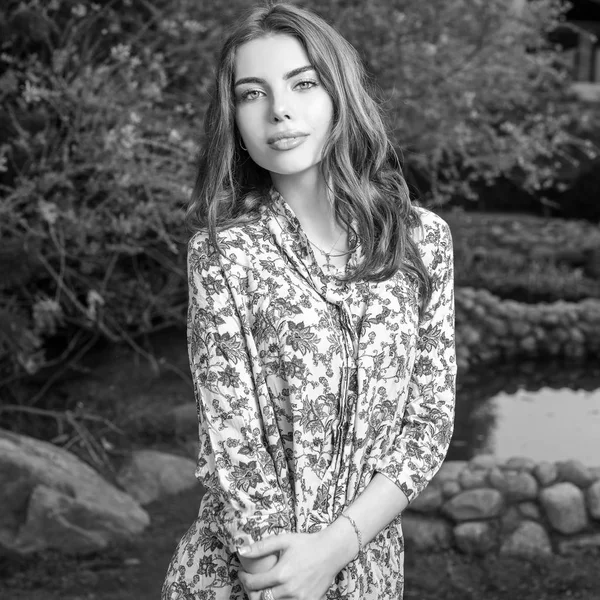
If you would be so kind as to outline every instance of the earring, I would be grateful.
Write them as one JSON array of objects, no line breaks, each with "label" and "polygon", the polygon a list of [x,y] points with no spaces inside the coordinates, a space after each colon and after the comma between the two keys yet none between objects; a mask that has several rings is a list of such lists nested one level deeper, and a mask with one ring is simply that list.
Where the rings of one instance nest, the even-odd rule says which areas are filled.
[{"label": "earring", "polygon": [[243,145],[243,142],[241,138],[240,137],[240,142],[239,142],[242,149],[247,152],[247,148]]}]

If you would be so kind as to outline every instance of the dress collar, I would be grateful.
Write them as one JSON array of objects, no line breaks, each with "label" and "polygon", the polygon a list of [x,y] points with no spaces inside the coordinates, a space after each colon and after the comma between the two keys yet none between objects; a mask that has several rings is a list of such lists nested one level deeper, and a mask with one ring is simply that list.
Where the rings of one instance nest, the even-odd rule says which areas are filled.
[{"label": "dress collar", "polygon": [[[322,295],[330,301],[337,303],[348,295],[350,291],[349,285],[337,277],[335,273],[325,273],[316,260],[312,247],[298,219],[293,210],[278,191],[272,188],[269,193],[268,202],[261,208],[267,219],[269,228],[274,237],[276,243],[299,273]],[[346,272],[354,267],[360,256],[360,245],[356,244],[354,251],[350,255],[346,268]]]}]

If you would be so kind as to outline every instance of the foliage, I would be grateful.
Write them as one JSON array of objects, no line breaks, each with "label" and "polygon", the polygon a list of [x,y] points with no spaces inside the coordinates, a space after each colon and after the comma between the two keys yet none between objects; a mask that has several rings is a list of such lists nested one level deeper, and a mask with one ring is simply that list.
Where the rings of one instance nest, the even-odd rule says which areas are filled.
[{"label": "foliage", "polygon": [[455,282],[457,286],[483,288],[500,297],[532,303],[562,300],[577,301],[590,297],[600,298],[600,230],[589,222],[526,216],[471,213],[453,211],[442,213],[452,229],[456,265]]},{"label": "foliage", "polygon": [[[136,335],[184,320],[186,300],[185,254],[182,206],[188,198],[217,48],[231,20],[253,2],[232,0],[225,4],[192,0],[6,0],[0,7],[0,240],[0,390],[24,374],[46,373],[50,376],[97,337],[135,344]],[[439,4],[412,0],[307,0],[304,4],[320,13],[357,46],[379,88],[398,147],[403,149],[408,172],[429,191],[429,199],[442,200],[456,194],[472,195],[474,183],[504,174],[530,190],[552,185],[557,157],[567,162],[592,151],[580,138],[594,121],[588,110],[572,108],[565,95],[568,79],[557,52],[545,42],[545,35],[560,16],[559,0],[534,0],[520,17],[511,12],[506,0],[456,0]]]},{"label": "foliage", "polygon": [[62,336],[70,350],[95,333],[115,341],[148,331],[181,320],[186,301],[182,207],[188,197],[197,145],[191,133],[198,128],[196,110],[169,91],[180,64],[179,47],[170,55],[171,34],[156,23],[168,10],[133,8],[132,3],[120,0],[101,5],[63,0],[46,3],[9,3],[0,9],[5,52],[1,55],[0,93],[4,109],[0,112],[0,127],[3,131],[0,216],[1,270],[8,275],[0,284],[0,368],[6,376],[18,369],[30,373],[52,364],[46,354],[45,341]]},{"label": "foliage", "polygon": [[568,71],[556,48],[547,43],[547,34],[561,18],[565,4],[555,0],[538,0],[528,3],[521,14],[515,11],[514,3],[503,0],[457,0],[441,3],[429,3],[416,0],[373,0],[369,2],[341,1],[327,4],[331,19],[361,51],[374,78],[381,87],[398,145],[403,150],[409,171],[416,171],[430,197],[439,202],[454,196],[475,198],[480,182],[490,184],[501,175],[511,177],[526,191],[542,194],[554,186],[564,164],[570,165],[595,154],[597,149],[585,138],[585,132],[598,122],[596,113],[568,99]]}]

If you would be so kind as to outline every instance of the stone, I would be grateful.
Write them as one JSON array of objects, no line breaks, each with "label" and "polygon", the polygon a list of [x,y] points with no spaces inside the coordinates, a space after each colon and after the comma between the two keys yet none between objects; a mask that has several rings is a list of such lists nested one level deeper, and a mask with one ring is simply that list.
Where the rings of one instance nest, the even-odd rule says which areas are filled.
[{"label": "stone", "polygon": [[590,515],[593,519],[600,520],[600,481],[597,481],[588,487],[585,493],[586,502],[588,510]]},{"label": "stone", "polygon": [[525,518],[530,520],[539,521],[541,520],[541,512],[539,507],[537,503],[533,502],[522,502],[518,504],[518,509],[521,515]]},{"label": "stone", "polygon": [[595,467],[590,467],[590,472],[595,481],[600,480],[600,466],[593,466]]},{"label": "stone", "polygon": [[533,472],[537,465],[536,461],[528,457],[524,457],[516,456],[509,459],[503,464],[501,466],[502,469],[505,469],[521,471],[526,471],[529,473]]},{"label": "stone", "polygon": [[444,503],[441,511],[455,521],[479,520],[497,517],[501,512],[504,505],[503,498],[500,492],[494,489],[486,488],[463,491]]},{"label": "stone", "polygon": [[593,550],[600,551],[600,533],[589,533],[587,534],[582,534],[563,539],[558,542],[558,552],[563,555],[572,555],[581,553],[582,551]]},{"label": "stone", "polygon": [[572,483],[578,487],[584,489],[593,483],[595,479],[589,468],[580,461],[576,460],[560,461],[556,463],[558,474],[558,480]]},{"label": "stone", "polygon": [[450,523],[444,519],[438,517],[424,516],[417,513],[404,512],[402,516],[402,528],[405,541],[408,546],[417,551],[442,551],[451,548],[453,544],[452,527]]},{"label": "stone", "polygon": [[440,485],[447,481],[452,480],[456,481],[461,471],[467,467],[467,461],[445,461],[433,478],[432,483]]},{"label": "stone", "polygon": [[442,492],[439,487],[430,485],[429,485],[409,504],[408,508],[414,511],[423,513],[434,512],[440,508],[443,502]]},{"label": "stone", "polygon": [[538,492],[538,485],[535,478],[529,473],[525,471],[502,470],[497,468],[490,471],[488,479],[490,485],[503,493],[508,500],[516,502],[535,499]]},{"label": "stone", "polygon": [[552,484],[557,480],[558,474],[558,470],[555,464],[547,461],[542,461],[535,467],[533,473],[541,487],[546,487]]},{"label": "stone", "polygon": [[462,489],[471,489],[487,487],[487,483],[488,471],[482,469],[472,470],[468,467],[459,474],[459,483]]},{"label": "stone", "polygon": [[460,484],[456,481],[449,480],[442,483],[442,493],[445,499],[450,498],[456,495],[462,491]]},{"label": "stone", "polygon": [[524,519],[517,507],[512,504],[502,515],[500,519],[502,532],[504,534],[511,533],[517,529],[520,524]]},{"label": "stone", "polygon": [[457,524],[454,528],[453,532],[456,545],[461,551],[467,554],[483,555],[492,550],[497,545],[497,535],[493,526],[488,521],[472,521]]},{"label": "stone", "polygon": [[531,521],[523,521],[519,525],[505,540],[500,549],[500,554],[508,556],[521,556],[525,557],[546,556],[552,554],[552,547],[550,539],[545,529],[538,523]]},{"label": "stone", "polygon": [[124,463],[117,476],[118,483],[134,498],[143,506],[148,504],[167,495],[181,492],[199,486],[199,482],[194,476],[196,463],[190,459],[154,450],[139,450],[133,452],[128,460]]},{"label": "stone", "polygon": [[92,468],[70,452],[46,442],[5,430],[0,429],[0,505],[2,509],[0,516],[0,551],[23,555],[52,549],[67,554],[87,554],[100,551],[114,543],[130,539],[139,534],[149,525],[150,517],[131,496],[118,489],[103,478]]},{"label": "stone", "polygon": [[470,470],[489,470],[497,466],[501,462],[495,455],[491,454],[480,454],[482,455],[477,455],[470,460],[468,464]]},{"label": "stone", "polygon": [[539,497],[546,516],[553,528],[557,531],[564,534],[572,534],[577,533],[584,529],[588,522],[585,506],[583,492],[571,482],[562,482],[553,485],[542,490]]}]

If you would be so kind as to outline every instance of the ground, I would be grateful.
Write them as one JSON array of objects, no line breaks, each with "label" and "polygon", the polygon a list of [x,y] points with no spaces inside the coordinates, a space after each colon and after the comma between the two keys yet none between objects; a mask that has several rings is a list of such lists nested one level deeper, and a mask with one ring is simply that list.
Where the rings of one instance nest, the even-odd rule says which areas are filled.
[{"label": "ground", "polygon": [[[195,517],[198,501],[198,492],[194,491],[166,498],[149,506],[152,522],[146,532],[136,540],[96,556],[78,559],[56,556],[43,556],[18,562],[0,558],[0,599],[5,600],[158,600],[163,577],[172,552],[179,538]],[[531,561],[520,559],[472,558],[453,552],[434,554],[416,554],[407,547],[405,600],[562,600],[566,598],[577,600],[600,600],[599,553],[593,553],[572,557],[554,557],[540,561]]]},{"label": "ground", "polygon": [[[17,561],[0,557],[0,600],[158,600],[165,571],[176,543],[195,517],[200,495],[197,489],[183,494],[168,497],[147,507],[152,522],[145,533],[130,543],[87,558],[66,558],[59,555],[45,555]],[[539,562],[520,559],[471,558],[455,552],[422,554],[413,553],[407,546],[405,600],[600,600],[600,552],[573,557],[552,557]],[[76,398],[89,410],[108,415],[128,431],[125,442],[138,446],[147,444],[158,449],[173,450],[172,440],[147,436],[146,427],[152,416],[156,417],[173,405],[193,400],[189,379],[184,331],[175,331],[153,336],[151,348],[162,366],[155,373],[146,362],[127,349],[111,347],[89,357],[90,371],[79,378],[69,379],[52,389],[53,398]]]}]

